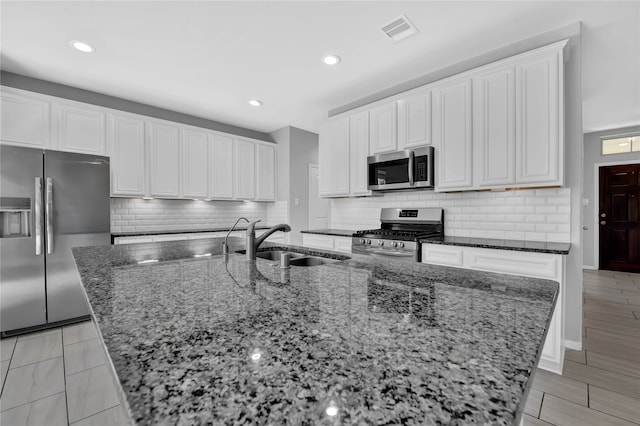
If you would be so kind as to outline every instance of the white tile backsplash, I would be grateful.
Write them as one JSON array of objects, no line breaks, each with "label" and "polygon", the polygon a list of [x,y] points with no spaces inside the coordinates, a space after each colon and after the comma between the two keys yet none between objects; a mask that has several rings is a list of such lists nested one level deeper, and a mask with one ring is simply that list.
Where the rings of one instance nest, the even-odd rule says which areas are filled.
[{"label": "white tile backsplash", "polygon": [[487,192],[438,193],[425,191],[410,193],[388,193],[380,197],[337,199],[331,201],[330,227],[338,229],[354,229],[376,228],[380,226],[379,216],[381,207],[443,207],[445,211],[445,234],[451,236],[508,239],[521,239],[537,241],[570,242],[570,204],[571,192],[570,188],[545,188],[539,189]]},{"label": "white tile backsplash", "polygon": [[243,216],[252,221],[262,219],[261,224],[270,225],[287,221],[287,201],[272,203],[223,201],[164,200],[160,199],[147,200],[123,198],[111,198],[111,232],[182,230],[186,230],[232,226],[239,216]]}]

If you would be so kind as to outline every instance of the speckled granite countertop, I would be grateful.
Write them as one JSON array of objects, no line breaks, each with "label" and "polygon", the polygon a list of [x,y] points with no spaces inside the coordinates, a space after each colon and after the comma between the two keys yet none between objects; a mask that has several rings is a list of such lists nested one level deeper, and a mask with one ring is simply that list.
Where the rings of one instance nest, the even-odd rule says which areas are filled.
[{"label": "speckled granite countertop", "polygon": [[[209,228],[198,229],[178,230],[164,230],[142,231],[137,231],[117,232],[111,233],[112,238],[122,237],[143,236],[151,235],[155,236],[160,235],[186,234],[193,233],[225,232],[231,229],[228,225],[227,227]],[[267,226],[258,226],[256,225],[255,230],[269,229],[271,227]],[[245,231],[247,227],[238,227],[233,231]]]},{"label": "speckled granite countertop", "polygon": [[325,235],[338,236],[347,237],[351,237],[356,231],[352,230],[338,229],[314,229],[316,230],[311,230],[299,231],[302,233],[314,234]]},{"label": "speckled granite countertop", "polygon": [[[359,256],[321,266],[280,269],[274,262],[261,259],[252,264],[239,254],[221,255],[221,238],[160,243],[77,248],[72,249],[96,320],[136,424],[421,424],[516,424],[522,415],[534,367],[538,361],[559,287],[552,281],[421,264],[375,262]],[[156,259],[160,262],[143,264],[137,262]],[[231,239],[241,249],[242,239]]]},{"label": "speckled granite countertop", "polygon": [[571,243],[548,242],[517,240],[510,240],[481,238],[461,237],[445,236],[444,239],[422,239],[418,242],[423,243],[462,246],[497,249],[557,254],[567,255],[570,251]]}]

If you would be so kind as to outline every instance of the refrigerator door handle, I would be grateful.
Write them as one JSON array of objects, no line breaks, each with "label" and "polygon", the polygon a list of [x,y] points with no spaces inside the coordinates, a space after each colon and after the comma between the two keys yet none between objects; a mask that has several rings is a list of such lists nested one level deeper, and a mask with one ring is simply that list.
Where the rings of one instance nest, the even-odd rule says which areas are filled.
[{"label": "refrigerator door handle", "polygon": [[46,233],[46,246],[47,254],[51,254],[53,251],[53,189],[53,182],[52,178],[48,177],[46,179],[46,193],[45,191],[46,199],[45,211]]},{"label": "refrigerator door handle", "polygon": [[34,214],[35,216],[34,220],[35,226],[35,245],[36,243],[35,252],[36,255],[42,255],[42,246],[43,242],[42,235],[42,178],[36,176],[35,181],[35,210]]}]

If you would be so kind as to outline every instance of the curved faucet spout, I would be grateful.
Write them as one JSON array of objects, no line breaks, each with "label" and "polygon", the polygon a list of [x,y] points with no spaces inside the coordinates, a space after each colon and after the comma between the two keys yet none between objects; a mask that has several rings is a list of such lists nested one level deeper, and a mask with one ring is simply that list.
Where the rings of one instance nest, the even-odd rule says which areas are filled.
[{"label": "curved faucet spout", "polygon": [[227,233],[225,237],[225,239],[223,243],[223,254],[228,254],[228,238],[230,234],[235,228],[240,221],[240,220],[244,220],[248,223],[250,223],[248,219],[244,217],[239,217],[235,223],[232,227]]},{"label": "curved faucet spout", "polygon": [[255,223],[260,222],[258,221],[251,223],[247,229],[246,240],[246,256],[247,260],[255,260],[258,247],[263,243],[265,239],[275,232],[280,231],[287,232],[291,232],[291,227],[287,224],[279,224],[274,226],[269,229],[258,238],[255,237]]}]

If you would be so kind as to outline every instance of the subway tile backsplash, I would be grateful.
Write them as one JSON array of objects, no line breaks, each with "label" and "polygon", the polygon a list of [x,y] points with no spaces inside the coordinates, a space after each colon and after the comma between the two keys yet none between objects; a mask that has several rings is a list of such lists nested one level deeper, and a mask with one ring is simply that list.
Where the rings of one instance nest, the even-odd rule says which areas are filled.
[{"label": "subway tile backsplash", "polygon": [[252,221],[262,219],[261,224],[269,225],[283,222],[287,222],[287,202],[264,203],[254,202],[218,201],[169,200],[155,199],[151,200],[120,198],[111,198],[111,232],[162,231],[188,230],[232,226],[240,215]]},{"label": "subway tile backsplash", "polygon": [[570,188],[545,188],[543,189],[517,190],[498,192],[478,192],[438,193],[425,191],[413,192],[392,192],[380,197],[334,199],[331,203],[330,227],[337,229],[355,229],[376,228],[380,226],[379,216],[381,207],[443,207],[445,211],[445,234],[451,236],[559,242],[570,242]]}]

